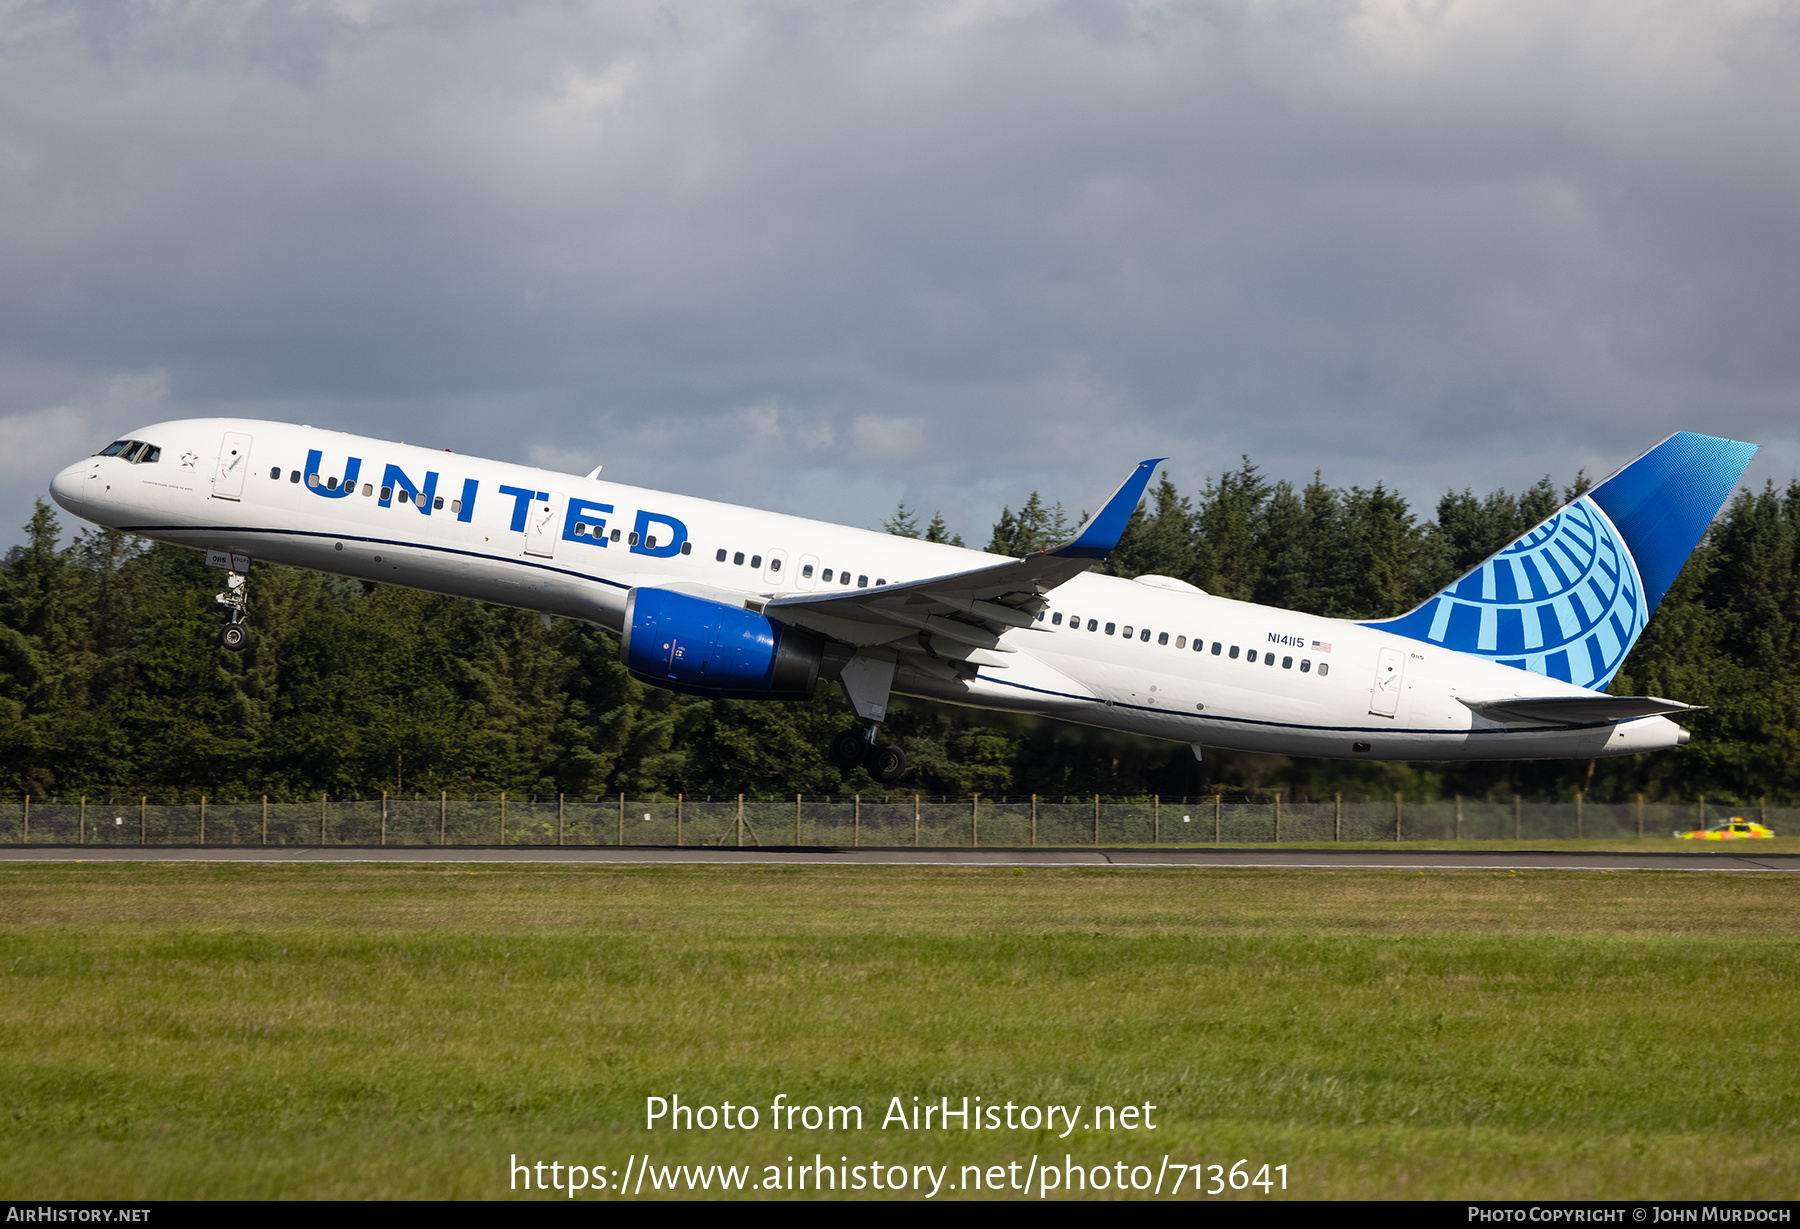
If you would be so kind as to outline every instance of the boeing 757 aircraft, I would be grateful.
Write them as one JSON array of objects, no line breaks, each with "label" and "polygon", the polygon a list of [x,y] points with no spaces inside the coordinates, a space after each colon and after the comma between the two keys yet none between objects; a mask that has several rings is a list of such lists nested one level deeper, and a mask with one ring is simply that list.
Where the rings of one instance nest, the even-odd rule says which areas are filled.
[{"label": "boeing 757 aircraft", "polygon": [[1375,622],[1330,619],[1224,599],[1170,577],[1113,578],[1088,572],[1114,549],[1160,458],[1141,464],[1068,542],[1020,560],[600,480],[600,469],[581,477],[292,424],[203,418],[150,425],[56,475],[52,497],[74,515],[139,536],[205,551],[226,573],[224,646],[246,646],[250,558],[585,620],[620,633],[622,661],[644,683],[706,697],[806,699],[822,679],[839,681],[864,726],[833,741],[832,761],[891,783],[905,771],[903,752],[877,738],[892,693],[1039,715],[1191,744],[1313,757],[1428,760],[1596,757],[1679,747],[1689,735],[1667,717],[1692,706],[1657,697],[1602,694],[1756,450],[1752,445],[1685,432],[1670,436],[1407,615]]}]

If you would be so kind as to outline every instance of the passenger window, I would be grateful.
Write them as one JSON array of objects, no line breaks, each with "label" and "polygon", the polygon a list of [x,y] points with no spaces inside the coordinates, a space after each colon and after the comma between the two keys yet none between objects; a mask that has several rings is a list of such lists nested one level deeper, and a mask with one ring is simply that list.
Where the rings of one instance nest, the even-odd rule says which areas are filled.
[{"label": "passenger window", "polygon": [[740,566],[744,564],[746,555],[742,552],[736,552],[733,557],[733,564]]},{"label": "passenger window", "polygon": [[301,479],[301,475],[300,471],[291,471],[289,478],[290,483],[298,483]]},{"label": "passenger window", "polygon": [[834,577],[834,570],[829,568],[823,570],[822,577],[822,581],[826,583],[832,582]]},{"label": "passenger window", "polygon": [[370,497],[373,492],[372,484],[363,484],[362,493],[364,497]]},{"label": "passenger window", "polygon": [[460,514],[462,507],[460,500],[452,500],[450,506],[452,513]]},{"label": "passenger window", "polygon": [[339,479],[335,476],[328,479],[326,483],[326,488],[329,490],[334,490],[338,488]]},{"label": "passenger window", "polygon": [[627,536],[627,544],[631,546],[637,545],[639,538],[637,531],[632,531]]},{"label": "passenger window", "polygon": [[762,556],[758,555],[752,555],[750,562],[750,566],[755,569],[760,569],[762,565]]},{"label": "passenger window", "polygon": [[868,579],[867,575],[859,575],[857,581],[857,588],[864,588],[868,587]]},{"label": "passenger window", "polygon": [[[1211,650],[1212,655],[1220,655],[1223,647],[1222,642],[1213,642]],[[1195,643],[1196,650],[1199,650],[1203,642],[1197,640]]]},{"label": "passenger window", "polygon": [[610,541],[616,543],[621,540],[621,530],[614,528],[610,534]]},{"label": "passenger window", "polygon": [[1054,612],[1051,618],[1052,625],[1059,626],[1063,623],[1063,616],[1062,612]]},{"label": "passenger window", "polygon": [[574,534],[579,537],[587,535],[588,527],[584,522],[577,522],[574,526]]},{"label": "passenger window", "polygon": [[427,496],[423,493],[419,493],[413,498],[412,502],[418,507],[422,509],[426,507],[428,501]]},{"label": "passenger window", "polygon": [[1329,663],[1321,662],[1318,668],[1318,672],[1321,677],[1328,675],[1329,671]]},{"label": "passenger window", "polygon": [[[1167,645],[1169,641],[1169,634],[1165,632],[1158,635],[1158,645]],[[1178,648],[1185,647],[1185,637],[1180,637],[1176,646]]]},{"label": "passenger window", "polygon": [[1282,669],[1291,669],[1293,664],[1294,659],[1290,656],[1284,656],[1282,660]]},{"label": "passenger window", "polygon": [[716,561],[721,563],[725,562],[728,556],[728,552],[724,548],[720,548],[716,553]]},{"label": "passenger window", "polygon": [[[881,587],[887,584],[885,578],[880,578],[878,577],[876,581],[876,587]],[[1040,611],[1040,618],[1042,617]]]},{"label": "passenger window", "polygon": [[1247,651],[1246,656],[1247,663],[1255,664],[1258,660],[1258,654],[1257,650],[1252,649]]},{"label": "passenger window", "polygon": [[1272,652],[1265,652],[1263,659],[1265,665],[1273,667],[1276,659]]},{"label": "passenger window", "polygon": [[1300,669],[1302,673],[1310,672],[1312,662],[1308,659],[1302,659],[1300,663]]},{"label": "passenger window", "polygon": [[770,562],[770,569],[772,573],[779,573],[782,566],[782,560],[779,558],[772,558]]},{"label": "passenger window", "polygon": [[281,475],[281,470],[279,466],[271,468],[270,477],[273,480],[278,480]]},{"label": "passenger window", "polygon": [[685,556],[692,554],[692,544],[690,540],[682,544],[681,550],[681,554]]},{"label": "passenger window", "polygon": [[840,571],[839,578],[839,582],[841,586],[849,586],[851,581],[851,575],[845,571]]},{"label": "passenger window", "polygon": [[1105,626],[1105,634],[1110,636],[1115,634],[1116,623],[1108,622]]},{"label": "passenger window", "polygon": [[1123,630],[1123,635],[1126,639],[1130,639],[1133,634],[1133,629],[1130,625],[1126,625]]},{"label": "passenger window", "polygon": [[[1239,656],[1239,646],[1234,645],[1230,647],[1228,655],[1229,659],[1237,659]],[[1255,660],[1253,651],[1251,655],[1251,660]]]},{"label": "passenger window", "polygon": [[440,496],[433,499],[433,510],[441,510],[444,506],[444,498]]},{"label": "passenger window", "polygon": [[803,578],[812,578],[814,574],[814,565],[810,564],[804,564],[802,571]]},{"label": "passenger window", "polygon": [[388,486],[381,487],[381,498],[384,502],[392,500],[392,488]]},{"label": "passenger window", "polygon": [[1098,630],[1098,620],[1090,618],[1087,622],[1087,629],[1090,633]]},{"label": "passenger window", "polygon": [[[1148,643],[1150,639],[1151,633],[1150,629],[1143,629],[1140,633],[1139,639],[1143,642]],[[1163,636],[1163,644],[1167,641],[1166,632]]]}]

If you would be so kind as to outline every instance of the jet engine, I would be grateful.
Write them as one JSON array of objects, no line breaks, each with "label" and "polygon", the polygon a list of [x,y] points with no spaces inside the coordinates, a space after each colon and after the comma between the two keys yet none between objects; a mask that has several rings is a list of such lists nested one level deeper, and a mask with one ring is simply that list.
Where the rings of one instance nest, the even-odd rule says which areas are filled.
[{"label": "jet engine", "polygon": [[670,690],[719,698],[807,700],[813,694],[820,672],[824,643],[808,633],[775,622],[755,611],[665,589],[639,586],[627,595],[620,657],[634,678]]}]

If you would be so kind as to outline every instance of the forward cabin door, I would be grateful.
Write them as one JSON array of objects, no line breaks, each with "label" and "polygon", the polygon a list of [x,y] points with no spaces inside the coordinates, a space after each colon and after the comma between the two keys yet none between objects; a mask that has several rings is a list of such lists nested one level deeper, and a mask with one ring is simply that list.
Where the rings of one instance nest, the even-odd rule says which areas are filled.
[{"label": "forward cabin door", "polygon": [[248,471],[251,440],[251,435],[235,432],[229,432],[224,435],[213,480],[213,497],[231,500],[241,500],[245,477]]},{"label": "forward cabin door", "polygon": [[553,557],[556,543],[559,533],[559,516],[564,497],[561,493],[550,492],[547,499],[536,499],[530,506],[526,527],[525,554],[547,558]]},{"label": "forward cabin door", "polygon": [[1369,711],[1373,714],[1392,717],[1396,715],[1401,693],[1405,658],[1401,650],[1383,647],[1379,651],[1376,674],[1371,692]]}]

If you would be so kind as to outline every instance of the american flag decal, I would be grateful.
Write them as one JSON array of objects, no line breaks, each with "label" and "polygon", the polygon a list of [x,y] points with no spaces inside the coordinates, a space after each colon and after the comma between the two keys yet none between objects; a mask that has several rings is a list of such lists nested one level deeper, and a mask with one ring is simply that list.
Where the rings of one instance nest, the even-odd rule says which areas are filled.
[{"label": "american flag decal", "polygon": [[1328,653],[1332,651],[1332,645],[1328,642],[1323,642],[1316,640],[1311,640],[1311,648],[1321,652]]}]

